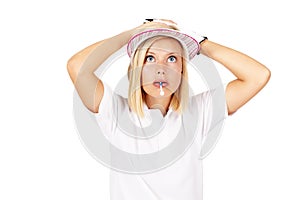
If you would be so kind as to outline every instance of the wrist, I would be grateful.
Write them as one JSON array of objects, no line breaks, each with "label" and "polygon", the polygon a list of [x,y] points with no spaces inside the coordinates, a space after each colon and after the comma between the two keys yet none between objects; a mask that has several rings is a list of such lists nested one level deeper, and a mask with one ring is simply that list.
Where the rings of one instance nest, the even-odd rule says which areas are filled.
[{"label": "wrist", "polygon": [[199,43],[199,45],[200,49],[197,55],[199,55],[199,54],[204,52],[200,51],[202,50],[202,44],[206,42],[208,39],[208,37],[204,36],[200,36],[203,38],[200,38]]},{"label": "wrist", "polygon": [[201,46],[201,44],[207,40],[208,40],[208,37],[204,36],[202,36],[201,40],[199,42],[200,48]]},{"label": "wrist", "polygon": [[209,38],[206,38],[199,43],[200,47],[199,55],[200,53],[207,56],[208,56],[209,52],[209,43],[210,43],[212,42],[207,39]]}]

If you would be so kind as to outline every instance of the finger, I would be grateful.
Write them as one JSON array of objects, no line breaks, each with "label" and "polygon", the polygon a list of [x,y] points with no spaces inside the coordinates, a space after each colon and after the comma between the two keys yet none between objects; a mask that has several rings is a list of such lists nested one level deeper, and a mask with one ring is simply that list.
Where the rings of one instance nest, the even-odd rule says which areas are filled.
[{"label": "finger", "polygon": [[164,19],[159,19],[152,21],[154,22],[163,23],[170,27],[170,28],[174,29],[179,30],[179,28],[177,24],[178,23],[173,22],[175,21]]},{"label": "finger", "polygon": [[164,21],[169,23],[177,25],[177,23],[172,20],[166,19],[159,19],[160,21]]}]

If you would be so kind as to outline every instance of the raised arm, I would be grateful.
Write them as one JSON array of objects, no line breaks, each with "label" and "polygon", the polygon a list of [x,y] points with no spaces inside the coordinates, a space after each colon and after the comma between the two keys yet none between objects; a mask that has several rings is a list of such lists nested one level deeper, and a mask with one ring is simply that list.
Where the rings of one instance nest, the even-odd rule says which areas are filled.
[{"label": "raised arm", "polygon": [[151,23],[147,23],[119,34],[110,38],[101,41],[89,46],[77,53],[68,60],[67,67],[68,72],[73,83],[84,105],[92,112],[97,113],[101,101],[103,96],[104,90],[102,81],[98,79],[94,73],[97,69],[108,57],[121,48],[126,45],[130,38],[135,34],[145,29],[156,27],[162,27],[168,28],[167,24],[152,22]]},{"label": "raised arm", "polygon": [[84,49],[73,56],[69,60],[67,64],[67,68],[70,76],[79,95],[84,105],[91,111],[95,113],[98,113],[98,108],[102,98],[104,90],[103,86],[102,81],[98,79],[94,73],[99,66],[111,55],[127,43],[131,36],[131,31],[126,31],[122,33],[115,36],[96,43]]},{"label": "raised arm", "polygon": [[228,84],[225,93],[228,111],[229,116],[235,112],[257,94],[267,83],[269,79],[271,74],[268,68],[267,68],[262,64],[250,57],[242,53],[232,49],[213,42],[208,40],[201,43],[201,48],[200,52],[203,54],[220,63],[233,73],[237,78]]}]

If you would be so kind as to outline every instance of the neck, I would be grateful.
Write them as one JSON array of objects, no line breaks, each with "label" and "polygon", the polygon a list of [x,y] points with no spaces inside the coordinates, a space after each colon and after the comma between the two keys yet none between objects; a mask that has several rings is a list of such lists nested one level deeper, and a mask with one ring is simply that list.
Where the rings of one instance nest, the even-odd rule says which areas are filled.
[{"label": "neck", "polygon": [[170,104],[171,98],[171,96],[166,97],[162,97],[158,98],[150,96],[151,95],[146,95],[145,101],[149,109],[159,109],[161,112],[163,116],[165,116],[168,110]]}]

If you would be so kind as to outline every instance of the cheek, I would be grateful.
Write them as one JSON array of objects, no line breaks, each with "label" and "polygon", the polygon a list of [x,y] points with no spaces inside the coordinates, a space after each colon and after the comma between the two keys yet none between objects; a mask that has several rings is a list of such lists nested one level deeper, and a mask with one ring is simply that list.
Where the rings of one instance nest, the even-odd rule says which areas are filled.
[{"label": "cheek", "polygon": [[170,73],[170,77],[169,82],[170,82],[170,86],[172,89],[174,93],[179,87],[181,83],[182,75],[181,71],[172,71],[174,72]]},{"label": "cheek", "polygon": [[149,84],[149,83],[152,84],[152,83],[155,78],[155,69],[153,67],[145,65],[142,70],[142,84],[143,86]]},{"label": "cheek", "polygon": [[173,82],[178,82],[178,81],[180,82],[182,74],[181,72],[181,68],[169,68],[167,71],[168,80],[172,81]]},{"label": "cheek", "polygon": [[173,75],[172,78],[169,79],[169,81],[171,85],[171,86],[174,90],[178,90],[177,89],[179,86],[181,82],[181,74],[176,73],[176,74]]},{"label": "cheek", "polygon": [[172,80],[177,87],[180,85],[182,76],[182,65],[180,62],[180,65],[174,66],[174,67],[170,74],[171,74]]}]

